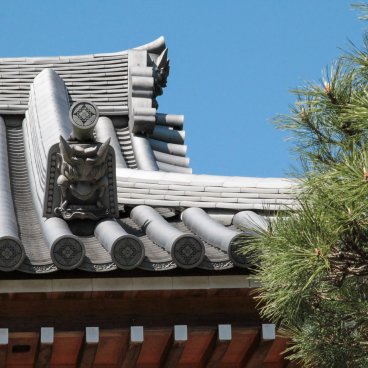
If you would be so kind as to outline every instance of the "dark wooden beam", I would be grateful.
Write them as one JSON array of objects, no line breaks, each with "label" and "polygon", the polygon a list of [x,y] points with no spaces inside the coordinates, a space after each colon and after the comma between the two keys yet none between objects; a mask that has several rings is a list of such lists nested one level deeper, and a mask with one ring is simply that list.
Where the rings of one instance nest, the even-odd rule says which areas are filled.
[{"label": "dark wooden beam", "polygon": [[129,332],[128,328],[123,330],[100,331],[100,340],[97,349],[96,353],[93,368],[120,368],[127,352],[129,340]]},{"label": "dark wooden beam", "polygon": [[221,368],[242,368],[249,360],[256,350],[258,346],[260,337],[260,333],[259,329],[234,329],[232,339],[226,352],[221,360]]},{"label": "dark wooden beam", "polygon": [[7,345],[0,345],[0,368],[2,368],[6,366],[7,353],[8,349]]},{"label": "dark wooden beam", "polygon": [[9,341],[6,362],[6,368],[33,368],[35,364],[38,351],[39,337],[39,333],[33,332],[19,332],[15,333],[9,333]]},{"label": "dark wooden beam", "polygon": [[230,342],[231,341],[217,341],[216,346],[212,354],[211,354],[209,362],[207,364],[206,368],[216,368],[220,367],[221,361],[229,346]]},{"label": "dark wooden beam", "polygon": [[260,340],[257,348],[247,363],[246,367],[249,368],[261,368],[264,360],[269,350],[272,345],[273,341],[268,341]]},{"label": "dark wooden beam", "polygon": [[95,357],[98,345],[97,343],[92,344],[86,343],[85,344],[82,350],[80,361],[78,365],[78,368],[92,368],[94,365]]},{"label": "dark wooden beam", "polygon": [[179,368],[201,368],[205,366],[209,359],[212,353],[215,346],[216,336],[216,329],[198,329],[194,330],[189,330],[189,338],[185,345],[185,346],[177,366]]},{"label": "dark wooden beam", "polygon": [[158,330],[144,330],[144,340],[135,368],[160,368],[165,360],[166,360],[167,354],[172,344],[172,329],[162,329]]},{"label": "dark wooden beam", "polygon": [[165,363],[162,367],[167,368],[177,367],[180,359],[185,347],[185,342],[181,341],[182,342],[174,342],[169,352]]},{"label": "dark wooden beam", "polygon": [[138,358],[141,350],[142,344],[140,343],[134,343],[130,342],[123,361],[121,368],[128,368],[135,367]]},{"label": "dark wooden beam", "polygon": [[72,368],[76,367],[79,360],[80,355],[84,337],[84,332],[56,332],[54,338],[53,349],[50,364],[50,368]]},{"label": "dark wooden beam", "polygon": [[271,347],[266,356],[262,364],[262,368],[283,368],[287,366],[288,362],[285,358],[283,354],[283,353],[287,347],[288,341],[287,339],[279,337],[276,337],[276,338],[273,342]]},{"label": "dark wooden beam", "polygon": [[6,328],[2,328],[4,329],[0,329],[0,368],[2,368],[6,366],[7,354],[8,350],[9,336],[9,330]]},{"label": "dark wooden beam", "polygon": [[35,366],[35,368],[47,368],[50,366],[50,362],[52,353],[52,345],[50,344],[40,344],[39,352],[38,353],[37,360]]}]

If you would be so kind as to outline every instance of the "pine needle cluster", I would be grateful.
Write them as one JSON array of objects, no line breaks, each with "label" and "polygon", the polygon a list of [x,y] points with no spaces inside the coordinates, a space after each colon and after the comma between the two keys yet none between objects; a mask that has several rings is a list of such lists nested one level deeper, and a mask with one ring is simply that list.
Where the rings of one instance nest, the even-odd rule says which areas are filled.
[{"label": "pine needle cluster", "polygon": [[262,283],[257,295],[262,316],[277,324],[292,342],[288,350],[289,358],[303,362],[303,367],[368,368],[368,36],[364,35],[363,48],[352,46],[325,74],[319,83],[310,83],[294,91],[297,101],[290,115],[278,117],[276,122],[279,127],[290,132],[295,143],[296,150],[303,164],[303,173],[297,194],[300,210],[278,216],[268,230],[247,241],[243,249],[257,266],[255,270],[256,276]]}]

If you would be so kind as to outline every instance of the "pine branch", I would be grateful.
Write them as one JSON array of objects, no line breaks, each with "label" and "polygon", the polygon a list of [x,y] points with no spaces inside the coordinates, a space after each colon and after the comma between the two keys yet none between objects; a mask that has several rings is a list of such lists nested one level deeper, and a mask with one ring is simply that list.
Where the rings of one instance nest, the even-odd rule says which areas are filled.
[{"label": "pine branch", "polygon": [[[254,271],[261,284],[257,296],[261,315],[279,325],[292,340],[289,350],[290,358],[302,361],[304,366],[322,368],[341,367],[367,368],[368,364],[368,215],[367,207],[368,185],[368,36],[364,36],[364,45],[360,49],[352,45],[351,50],[337,61],[331,68],[326,70],[320,83],[307,83],[304,87],[293,90],[298,99],[289,116],[280,116],[274,121],[278,127],[291,133],[304,170],[304,177],[301,190],[295,194],[301,208],[297,213],[281,214],[277,217],[270,230],[254,239],[249,239],[243,249],[256,265]],[[360,4],[359,9],[368,12],[368,4]]]},{"label": "pine branch", "polygon": [[352,4],[352,8],[353,8],[360,11],[363,14],[358,18],[362,20],[367,20],[368,18],[368,4],[364,3],[354,3]]}]

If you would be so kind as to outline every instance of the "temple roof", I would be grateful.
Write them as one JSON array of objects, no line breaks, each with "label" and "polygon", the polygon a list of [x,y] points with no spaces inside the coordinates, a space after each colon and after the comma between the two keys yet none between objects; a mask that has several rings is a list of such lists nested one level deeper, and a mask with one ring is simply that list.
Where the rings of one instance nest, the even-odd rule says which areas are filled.
[{"label": "temple roof", "polygon": [[[118,53],[63,57],[0,59],[0,205],[0,271],[18,270],[30,273],[42,273],[79,268],[86,271],[101,272],[120,268],[126,270],[137,268],[158,271],[176,268],[190,269],[221,270],[236,267],[247,268],[250,264],[239,252],[239,245],[246,234],[254,234],[254,228],[266,229],[278,211],[297,209],[294,190],[297,182],[288,179],[231,177],[192,174],[184,145],[183,116],[158,113],[156,99],[165,83],[168,71],[167,49],[162,37],[152,43],[138,48]],[[71,221],[55,216],[57,177],[60,136],[67,140],[71,133],[69,116],[70,104],[80,100],[89,100],[99,107],[100,115],[94,133],[98,143],[109,139],[115,158],[114,165],[109,160],[109,180],[110,199],[114,202],[112,180],[116,189],[117,213],[97,223],[85,220]]]}]

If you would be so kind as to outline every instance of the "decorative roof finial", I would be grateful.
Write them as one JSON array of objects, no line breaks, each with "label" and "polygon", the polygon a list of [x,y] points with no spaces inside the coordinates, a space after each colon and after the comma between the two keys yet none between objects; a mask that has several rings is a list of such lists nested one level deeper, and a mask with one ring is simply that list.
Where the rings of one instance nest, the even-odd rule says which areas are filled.
[{"label": "decorative roof finial", "polygon": [[94,137],[94,128],[97,123],[99,115],[98,108],[93,104],[87,101],[77,101],[70,109],[69,114],[73,130],[69,139],[67,141],[60,135],[59,152],[59,158],[57,184],[60,194],[60,205],[54,209],[54,213],[66,220],[79,219],[88,219],[97,220],[107,217],[117,217],[116,185],[114,177],[115,171],[115,158],[114,151],[110,144],[110,138],[103,143],[97,142]]},{"label": "decorative roof finial", "polygon": [[90,102],[86,101],[76,101],[71,107],[69,112],[69,116],[72,123],[73,132],[72,130],[71,140],[76,140],[80,142],[89,141],[94,141],[93,132],[98,120],[99,116],[99,112],[97,106]]}]

